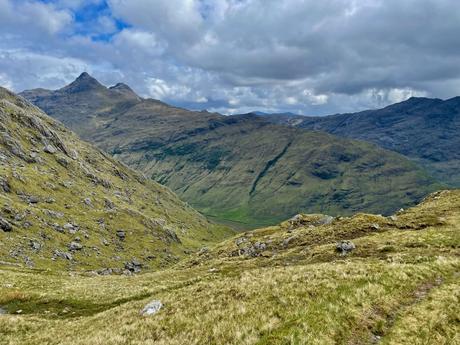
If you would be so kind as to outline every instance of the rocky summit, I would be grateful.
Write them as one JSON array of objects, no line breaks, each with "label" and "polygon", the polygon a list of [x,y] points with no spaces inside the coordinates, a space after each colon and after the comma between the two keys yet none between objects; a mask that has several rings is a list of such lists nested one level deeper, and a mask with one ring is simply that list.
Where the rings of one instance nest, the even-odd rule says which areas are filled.
[{"label": "rocky summit", "polygon": [[[32,104],[1,87],[0,95],[0,263],[22,267],[46,269],[90,270],[95,272],[132,273],[151,268],[164,267],[174,263],[187,253],[199,249],[202,245],[219,239],[230,231],[226,228],[212,224],[197,212],[182,202],[168,189],[133,171],[104,153],[81,140],[61,124],[50,118]],[[82,76],[88,87],[94,87],[96,83]]]},{"label": "rocky summit", "polygon": [[21,94],[53,117],[61,121],[87,140],[158,182],[167,186],[198,210],[222,222],[230,221],[246,228],[277,223],[298,213],[326,213],[336,215],[347,215],[362,211],[388,214],[402,207],[410,206],[441,186],[421,168],[403,156],[363,142],[340,138],[329,134],[274,125],[254,115],[238,116],[225,116],[213,113],[188,111],[151,99],[141,99],[127,86],[120,83],[108,89],[85,72],[69,85],[55,91],[31,90]]}]

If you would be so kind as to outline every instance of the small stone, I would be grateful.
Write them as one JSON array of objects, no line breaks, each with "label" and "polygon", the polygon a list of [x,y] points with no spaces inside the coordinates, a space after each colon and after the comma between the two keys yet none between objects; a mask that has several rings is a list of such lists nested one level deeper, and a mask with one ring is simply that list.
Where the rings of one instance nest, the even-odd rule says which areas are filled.
[{"label": "small stone", "polygon": [[92,204],[92,202],[90,198],[86,198],[85,197],[84,202],[87,206],[91,206]]},{"label": "small stone", "polygon": [[159,312],[163,306],[162,302],[158,300],[154,300],[145,306],[141,312],[141,315],[146,316],[153,315]]},{"label": "small stone", "polygon": [[121,230],[118,230],[116,233],[117,237],[121,240],[123,240],[126,238],[126,234],[125,231]]}]

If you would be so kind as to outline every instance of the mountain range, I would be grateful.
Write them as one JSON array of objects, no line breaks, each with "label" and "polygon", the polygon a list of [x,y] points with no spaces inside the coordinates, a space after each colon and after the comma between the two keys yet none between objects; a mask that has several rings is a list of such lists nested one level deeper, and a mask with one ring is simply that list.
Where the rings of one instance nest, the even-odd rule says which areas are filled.
[{"label": "mountain range", "polygon": [[264,119],[274,123],[288,125],[294,127],[325,132],[343,137],[361,140],[374,143],[383,148],[397,152],[407,157],[424,168],[434,177],[452,187],[460,187],[460,97],[455,97],[447,100],[413,97],[405,101],[388,106],[382,109],[368,110],[360,112],[318,117],[311,117],[288,114],[281,114],[263,115]]},{"label": "mountain range", "polygon": [[[360,213],[352,215],[298,214],[276,225],[237,233],[207,220],[167,188],[143,176],[81,138],[23,98],[0,87],[0,345],[172,344],[394,344],[456,344],[459,332],[460,264],[460,191],[440,190],[425,197],[418,205],[388,215]],[[235,183],[222,191],[223,199],[236,188],[242,198],[246,192],[263,207],[297,207],[296,190],[305,198],[307,187],[347,186],[352,196],[362,192],[362,200],[376,200],[366,206],[387,211],[396,205],[398,196],[411,202],[438,184],[413,162],[399,154],[362,141],[343,139],[326,133],[273,124],[255,115],[229,117],[174,108],[161,102],[139,98],[125,85],[106,88],[85,74],[76,83],[57,91],[38,90],[27,94],[37,102],[51,102],[55,116],[87,133],[99,147],[107,146],[113,155],[153,173],[170,166],[169,176],[186,185],[200,174],[203,185],[222,167],[230,167],[228,174],[221,172],[221,183]],[[288,193],[282,194],[275,187],[295,165],[296,173]],[[345,213],[348,194],[322,204],[324,195],[320,193],[316,202],[326,208],[335,205]],[[256,180],[245,181],[245,169],[259,169]],[[188,167],[178,177],[178,163]],[[210,154],[226,148],[224,155]]]},{"label": "mountain range", "polygon": [[400,208],[414,204],[430,192],[441,186],[415,163],[403,156],[369,143],[343,138],[325,133],[272,124],[256,115],[226,116],[205,111],[195,112],[171,106],[157,100],[140,98],[127,85],[119,84],[108,88],[84,72],[72,83],[56,91],[40,89],[25,91],[21,95],[70,128],[83,138],[151,178],[169,187],[192,206],[207,215],[223,221],[237,222],[250,227],[273,224],[302,212],[310,213],[315,212],[344,215],[360,211],[378,212],[388,214]]}]

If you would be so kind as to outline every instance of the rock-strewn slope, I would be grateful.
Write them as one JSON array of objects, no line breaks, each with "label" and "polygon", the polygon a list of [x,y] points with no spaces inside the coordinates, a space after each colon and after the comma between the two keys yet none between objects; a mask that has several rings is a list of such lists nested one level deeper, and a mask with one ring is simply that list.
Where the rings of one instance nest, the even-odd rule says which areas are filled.
[{"label": "rock-strewn slope", "polygon": [[172,263],[189,251],[222,237],[227,231],[210,223],[201,215],[178,199],[170,190],[151,181],[126,167],[90,145],[83,142],[62,125],[50,118],[33,105],[0,87],[0,262],[43,268],[98,269],[110,268],[120,272],[126,269],[133,272],[145,268],[156,268]]},{"label": "rock-strewn slope", "polygon": [[124,86],[120,97],[118,87],[106,88],[87,74],[82,74],[75,82],[57,91],[28,91],[23,94],[52,116],[62,121],[84,138],[155,180],[171,188],[183,199],[206,214],[255,226],[273,224],[301,212],[313,213],[350,214],[357,211],[381,212],[388,213],[416,202],[438,187],[421,169],[404,157],[369,144],[340,138],[331,135],[270,124],[254,116],[229,117],[205,112],[194,112],[169,106],[159,101],[138,98]]}]

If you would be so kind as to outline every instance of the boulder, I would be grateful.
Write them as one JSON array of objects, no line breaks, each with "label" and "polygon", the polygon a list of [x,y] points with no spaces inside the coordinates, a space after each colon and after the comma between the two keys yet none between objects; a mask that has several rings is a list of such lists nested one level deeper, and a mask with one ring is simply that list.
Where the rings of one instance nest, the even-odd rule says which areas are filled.
[{"label": "boulder", "polygon": [[45,145],[43,149],[44,152],[50,154],[55,154],[57,150],[56,149],[55,147],[49,144],[47,145]]},{"label": "boulder", "polygon": [[3,218],[0,217],[0,229],[4,231],[5,232],[9,232],[13,230],[12,226],[8,221]]},{"label": "boulder", "polygon": [[142,265],[137,259],[133,259],[129,262],[126,262],[125,265],[125,269],[133,273],[137,273],[141,272]]},{"label": "boulder", "polygon": [[341,255],[345,255],[349,253],[355,249],[356,247],[354,243],[350,241],[341,241],[336,244],[336,251],[338,251]]},{"label": "boulder", "polygon": [[154,315],[155,314],[159,312],[163,306],[162,302],[158,300],[153,300],[142,309],[141,314],[141,315],[146,316]]},{"label": "boulder", "polygon": [[83,249],[83,246],[79,243],[74,241],[69,244],[69,250],[74,251],[78,251]]}]

